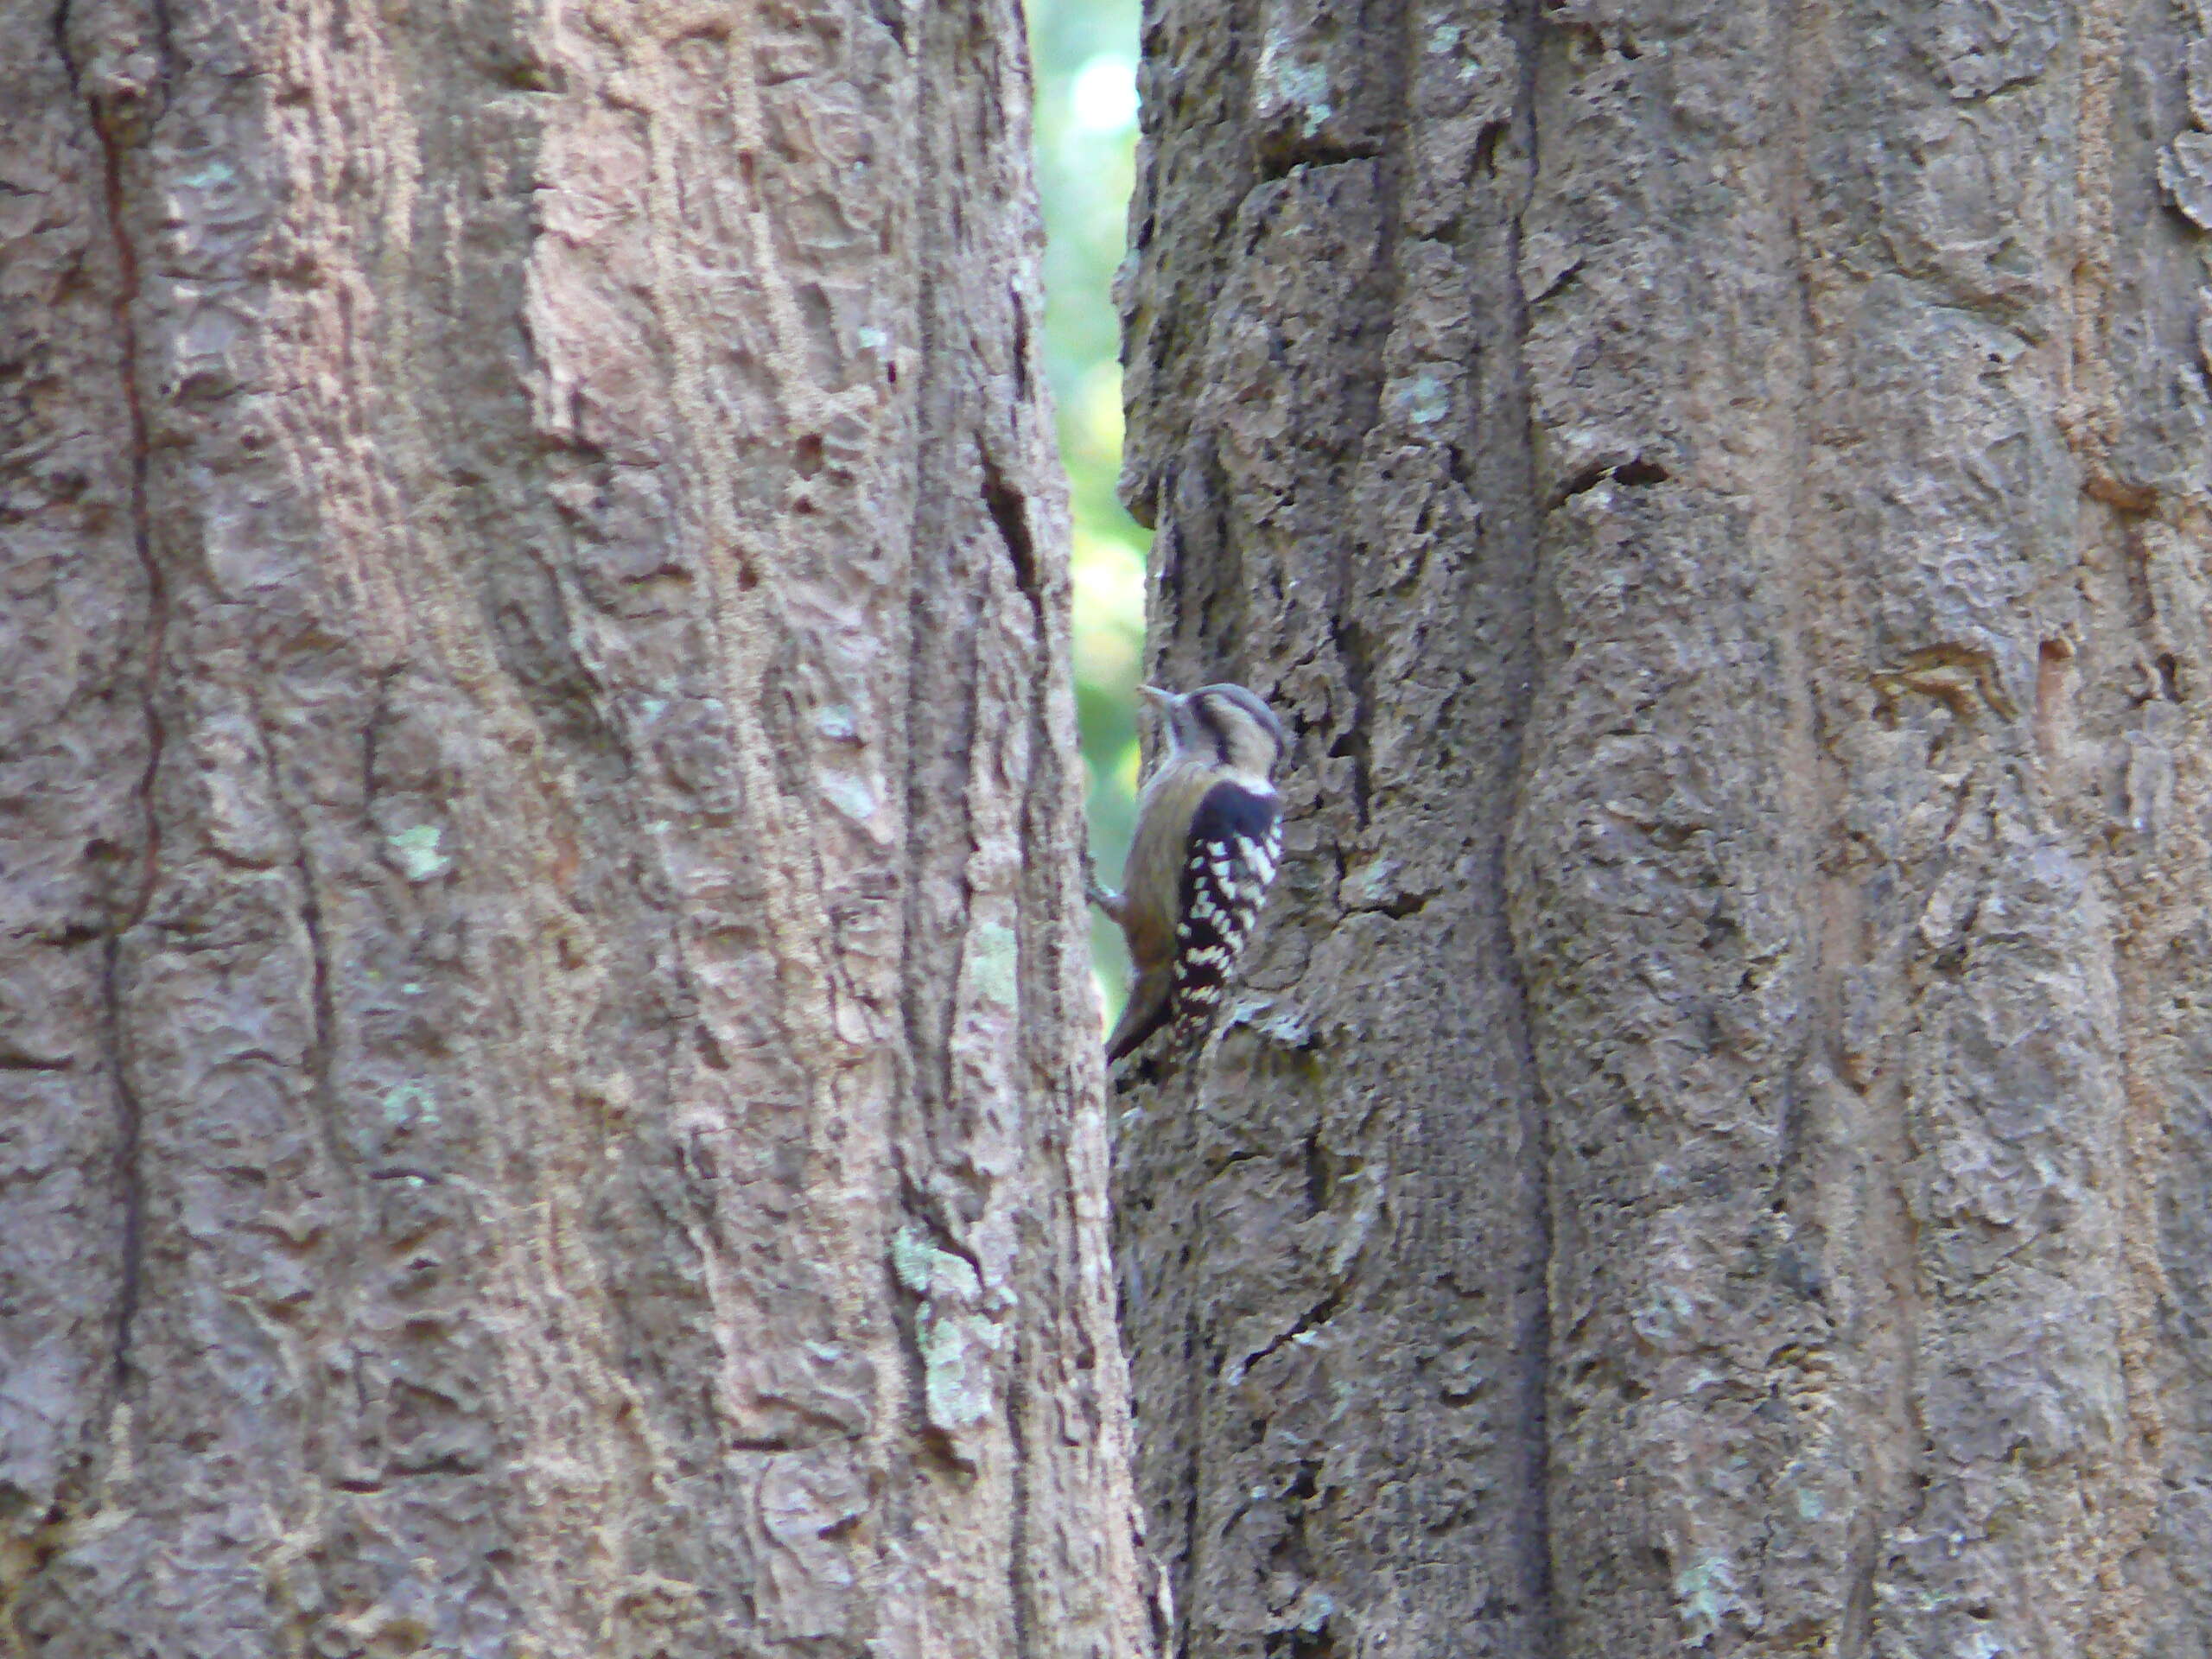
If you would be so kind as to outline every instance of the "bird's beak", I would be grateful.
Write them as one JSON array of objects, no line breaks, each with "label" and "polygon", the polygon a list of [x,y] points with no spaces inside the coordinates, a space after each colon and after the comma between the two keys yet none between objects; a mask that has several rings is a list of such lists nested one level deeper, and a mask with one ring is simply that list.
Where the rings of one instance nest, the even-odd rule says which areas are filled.
[{"label": "bird's beak", "polygon": [[1164,707],[1172,704],[1177,700],[1175,694],[1150,684],[1140,684],[1136,689],[1140,694]]}]

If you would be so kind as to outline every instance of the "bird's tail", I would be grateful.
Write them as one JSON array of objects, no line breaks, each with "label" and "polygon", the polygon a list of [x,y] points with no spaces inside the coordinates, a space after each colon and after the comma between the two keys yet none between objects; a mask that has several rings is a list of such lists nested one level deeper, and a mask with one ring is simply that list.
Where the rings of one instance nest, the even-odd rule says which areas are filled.
[{"label": "bird's tail", "polygon": [[1121,1016],[1107,1041],[1106,1057],[1109,1065],[1134,1052],[1167,1021],[1171,1010],[1172,974],[1165,968],[1140,978],[1134,986]]}]

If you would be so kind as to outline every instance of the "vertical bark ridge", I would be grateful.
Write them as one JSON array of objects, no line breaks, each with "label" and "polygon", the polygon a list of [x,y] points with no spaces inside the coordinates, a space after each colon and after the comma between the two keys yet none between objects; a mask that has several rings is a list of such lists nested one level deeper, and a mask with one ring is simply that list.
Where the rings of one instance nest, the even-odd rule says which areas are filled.
[{"label": "vertical bark ridge", "polygon": [[[1528,968],[1502,905],[1495,924],[1516,1012],[1518,1064],[1529,1084],[1522,1100],[1522,1177],[1529,1187],[1522,1281],[1516,1292],[1524,1311],[1514,1327],[1522,1400],[1519,1414],[1525,1474],[1518,1485],[1525,1522],[1523,1574],[1532,1598],[1527,1649],[1538,1659],[1551,1659],[1561,1650],[1553,1562],[1548,1397],[1553,1351],[1551,1276],[1554,1237],[1551,1201],[1552,1130],[1528,1022]],[[1494,353],[1499,371],[1510,378],[1516,429],[1505,443],[1484,442],[1509,457],[1510,475],[1493,493],[1522,504],[1524,514],[1534,499],[1536,432],[1526,366],[1529,305],[1522,272],[1527,215],[1535,197],[1542,162],[1539,98],[1541,0],[1524,0],[1506,13],[1518,72],[1509,130],[1522,157],[1523,186],[1507,223],[1503,270],[1507,345]],[[1517,810],[1535,686],[1524,656],[1508,664],[1507,692],[1513,714],[1500,770],[1513,781],[1507,814]],[[1529,524],[1516,537],[1523,568],[1524,614],[1533,625],[1536,588],[1534,527]],[[1500,895],[1506,891],[1507,842],[1502,834],[1481,872],[1484,887]]]},{"label": "vertical bark ridge", "polygon": [[[2122,1173],[2117,1225],[2125,1271],[2114,1301],[2126,1408],[2113,1476],[2101,1495],[2099,1591],[2088,1640],[2117,1650],[2185,1651],[2207,1618],[2201,1530],[2203,1389],[2182,1378],[2195,1370],[2189,1225],[2174,1226],[2203,1179],[2196,1061],[2205,1038],[2196,989],[2204,981],[2202,875],[2212,849],[2181,801],[2195,798],[2208,735],[2202,696],[2205,649],[2196,592],[2212,538],[2200,424],[2206,403],[2202,335],[2205,211],[2176,187],[2212,120],[2212,16],[2198,6],[2158,20],[2113,3],[2085,8],[2078,99],[2080,252],[2072,264],[2072,376],[2063,429],[2084,470],[2082,546],[2092,569],[2116,550],[2131,588],[2130,631],[2100,649],[2052,630],[2039,652],[2037,711],[2051,774],[2076,786],[2071,824],[2088,839],[2107,798],[2080,775],[2098,737],[2126,749],[2120,800],[2130,833],[2108,846],[2112,971],[2122,1016],[2123,1105],[2114,1162]],[[2127,685],[2125,707],[2094,685],[2100,667]]]},{"label": "vertical bark ridge", "polygon": [[160,88],[157,16],[116,30],[143,52],[107,51],[81,10],[41,3],[13,6],[0,24],[0,73],[25,89],[0,139],[10,277],[0,300],[0,371],[9,392],[0,419],[1,652],[18,693],[0,721],[0,795],[11,807],[0,836],[0,1113],[10,1127],[0,1191],[16,1243],[0,1276],[0,1362],[16,1404],[0,1443],[0,1620],[14,1621],[24,1581],[61,1550],[101,1497],[126,1407],[142,1255],[141,1103],[124,1052],[124,941],[145,918],[149,873],[159,867],[149,808],[160,737],[162,625],[145,500],[146,431],[137,397],[136,237],[124,174]]}]

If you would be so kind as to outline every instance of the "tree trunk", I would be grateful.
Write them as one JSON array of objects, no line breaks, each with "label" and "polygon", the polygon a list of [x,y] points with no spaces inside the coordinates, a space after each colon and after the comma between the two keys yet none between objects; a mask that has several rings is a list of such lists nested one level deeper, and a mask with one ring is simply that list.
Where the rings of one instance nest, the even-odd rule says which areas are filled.
[{"label": "tree trunk", "polygon": [[1286,868],[1228,1029],[1202,1058],[1117,1099],[1121,1269],[1153,1541],[1171,1559],[1188,1654],[2065,1656],[2212,1653],[2212,988],[2205,905],[2212,320],[2212,8],[1446,3],[1155,1],[1148,10],[1135,268],[1125,283],[1132,506],[1156,526],[1156,674],[1245,679],[1295,721]]},{"label": "tree trunk", "polygon": [[0,8],[5,664],[0,1047],[0,1583],[11,1651],[45,1656],[1129,1655],[1148,1646],[1133,1544],[1124,1397],[1107,1262],[1094,999],[1083,946],[1063,510],[1034,353],[1037,251],[1019,14],[1010,4],[362,5],[79,0]]}]

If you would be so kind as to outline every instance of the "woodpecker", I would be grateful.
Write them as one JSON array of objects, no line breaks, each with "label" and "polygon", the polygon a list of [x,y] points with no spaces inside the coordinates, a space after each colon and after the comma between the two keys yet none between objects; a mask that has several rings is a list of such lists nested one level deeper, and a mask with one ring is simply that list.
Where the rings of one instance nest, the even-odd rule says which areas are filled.
[{"label": "woodpecker", "polygon": [[1147,685],[1138,688],[1164,715],[1166,752],[1140,797],[1136,824],[1119,894],[1094,888],[1091,897],[1123,930],[1135,969],[1130,995],[1106,1047],[1109,1062],[1123,1058],[1171,1020],[1179,1039],[1201,1035],[1220,1007],[1226,985],[1276,870],[1280,850],[1280,800],[1271,776],[1287,743],[1283,726],[1263,701],[1240,685],[1217,683],[1181,696]]}]

